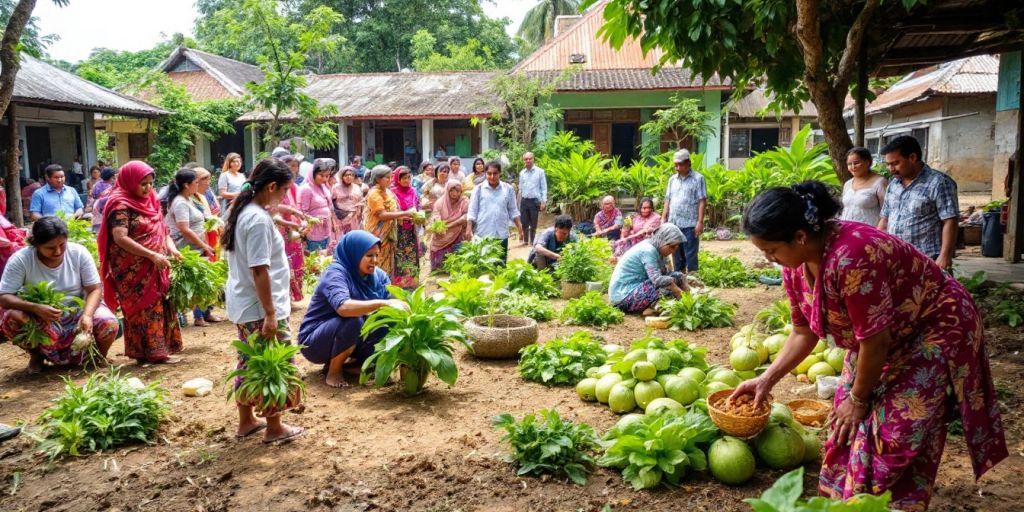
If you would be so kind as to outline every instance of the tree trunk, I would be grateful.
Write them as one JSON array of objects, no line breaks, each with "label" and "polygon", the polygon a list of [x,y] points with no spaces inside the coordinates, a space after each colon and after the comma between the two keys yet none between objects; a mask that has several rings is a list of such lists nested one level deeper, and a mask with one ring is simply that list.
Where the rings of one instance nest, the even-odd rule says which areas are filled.
[{"label": "tree trunk", "polygon": [[16,119],[16,108],[15,104],[8,104],[6,111],[6,116],[8,120],[8,137],[9,145],[7,149],[7,158],[6,165],[7,171],[6,180],[8,220],[18,226],[23,226],[24,220],[22,206],[20,171],[20,146],[19,131]]},{"label": "tree trunk", "polygon": [[18,56],[18,48],[23,30],[30,18],[36,4],[36,0],[20,0],[14,9],[10,17],[0,44],[0,65],[2,69],[0,73],[0,112],[5,112],[13,94],[16,76],[20,67]]}]

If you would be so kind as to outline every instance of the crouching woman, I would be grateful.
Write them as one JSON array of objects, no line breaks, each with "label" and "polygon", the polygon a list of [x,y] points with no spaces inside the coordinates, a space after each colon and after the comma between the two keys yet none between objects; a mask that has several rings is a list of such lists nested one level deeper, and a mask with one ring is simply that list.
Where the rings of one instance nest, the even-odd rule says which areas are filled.
[{"label": "crouching woman", "polygon": [[[24,340],[14,342],[29,353],[28,373],[38,373],[43,367],[45,361],[60,365],[81,363],[90,345],[78,346],[73,342],[77,333],[91,333],[103,358],[117,335],[118,323],[114,315],[102,302],[102,288],[95,262],[87,249],[76,243],[68,242],[68,228],[62,219],[50,216],[42,218],[33,224],[29,245],[15,253],[8,262],[0,282],[0,332],[6,339],[14,339],[28,321],[35,322],[48,340],[36,346]],[[34,303],[17,296],[18,290],[43,282],[51,282],[55,291],[65,294],[65,311],[47,304]],[[83,299],[84,306],[75,305],[72,298]]]},{"label": "crouching woman", "polygon": [[619,260],[613,272],[609,287],[609,298],[613,305],[627,313],[643,313],[644,317],[653,314],[653,306],[663,297],[669,296],[678,297],[689,288],[685,278],[681,272],[665,273],[665,258],[670,255],[682,244],[684,237],[681,230],[673,224],[663,224],[646,240],[640,242],[629,249]]},{"label": "crouching woman", "polygon": [[371,333],[364,339],[361,335],[361,330],[368,315],[386,306],[407,309],[407,303],[392,298],[387,289],[391,279],[378,265],[381,240],[367,231],[357,230],[345,234],[336,247],[333,261],[324,272],[315,290],[298,333],[298,343],[303,346],[302,353],[311,363],[326,365],[326,384],[334,388],[347,387],[343,371],[358,373],[362,364],[374,351],[375,344],[387,334],[386,330],[379,329]]}]

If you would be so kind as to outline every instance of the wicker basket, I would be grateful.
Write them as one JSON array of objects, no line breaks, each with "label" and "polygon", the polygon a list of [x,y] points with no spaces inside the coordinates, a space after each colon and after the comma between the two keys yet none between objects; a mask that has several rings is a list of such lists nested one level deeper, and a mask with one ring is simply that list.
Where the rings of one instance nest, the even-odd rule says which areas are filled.
[{"label": "wicker basket", "polygon": [[[769,421],[771,410],[770,406],[763,415],[754,417],[737,416],[726,412],[713,405],[727,398],[734,390],[729,389],[716,392],[707,398],[707,403],[709,414],[713,422],[725,433],[734,437],[745,438],[753,437],[762,431]],[[770,394],[767,401],[772,402]]]},{"label": "wicker basket", "polygon": [[790,409],[795,420],[805,426],[820,427],[824,425],[831,409],[831,404],[823,400],[811,399],[795,399],[786,404]]},{"label": "wicker basket", "polygon": [[582,296],[586,291],[586,283],[574,283],[563,281],[561,283],[561,295],[563,299],[573,299]]},{"label": "wicker basket", "polygon": [[536,342],[538,337],[538,330],[536,321],[530,318],[505,315],[485,315],[470,318],[465,324],[468,336],[473,342],[473,353],[480,358],[493,359],[516,358],[521,348]]}]

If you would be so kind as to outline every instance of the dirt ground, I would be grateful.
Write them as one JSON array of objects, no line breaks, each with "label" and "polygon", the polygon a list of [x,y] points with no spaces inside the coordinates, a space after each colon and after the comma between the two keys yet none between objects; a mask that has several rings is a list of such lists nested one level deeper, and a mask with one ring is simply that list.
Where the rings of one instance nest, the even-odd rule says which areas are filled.
[{"label": "dirt ground", "polygon": [[[688,478],[681,488],[636,492],[624,484],[618,472],[598,468],[584,487],[556,478],[517,477],[513,468],[502,460],[505,450],[489,423],[493,416],[506,411],[518,416],[553,406],[565,417],[591,424],[600,435],[618,419],[606,407],[580,401],[571,387],[547,387],[519,379],[514,361],[482,361],[460,350],[458,384],[450,389],[432,377],[423,395],[404,399],[395,387],[334,389],[325,386],[319,367],[299,361],[307,386],[306,410],[285,419],[308,429],[302,438],[282,446],[264,446],[258,438],[235,441],[236,414],[222,381],[234,364],[233,327],[225,323],[206,328],[185,328],[184,362],[141,369],[123,356],[119,341],[112,349],[113,362],[146,382],[158,380],[171,392],[174,418],[161,429],[155,443],[50,463],[33,451],[34,444],[26,435],[0,446],[0,511],[226,511],[230,510],[443,511],[596,511],[608,504],[615,511],[708,510],[750,510],[740,500],[757,495],[782,473],[761,468],[749,484],[731,489],[701,474]],[[1000,327],[987,330],[996,384],[1010,393],[1002,409],[1012,456],[975,483],[962,439],[951,435],[938,479],[933,511],[1017,511],[1024,496],[1024,419],[1019,412],[1024,394],[1024,331]],[[83,372],[51,369],[36,377],[25,374],[26,357],[20,349],[0,344],[0,421],[11,423],[35,418],[62,389],[61,376],[70,375],[77,383],[85,379]],[[738,324],[750,322],[756,311],[784,294],[779,287],[719,290],[717,296],[739,304]],[[681,334],[685,338],[709,348],[709,362],[725,362],[732,328]],[[709,242],[703,247],[717,253],[736,255],[753,265],[761,256],[746,242]],[[629,316],[626,323],[600,333],[607,341],[625,344],[643,333],[643,321]],[[185,398],[179,385],[196,376],[217,381],[213,394],[200,398]],[[787,377],[776,390],[776,398],[789,399],[806,387]],[[541,325],[542,342],[576,330],[551,322]],[[807,487],[812,490],[818,467],[808,464]],[[296,330],[305,310],[297,309],[290,320]]]}]

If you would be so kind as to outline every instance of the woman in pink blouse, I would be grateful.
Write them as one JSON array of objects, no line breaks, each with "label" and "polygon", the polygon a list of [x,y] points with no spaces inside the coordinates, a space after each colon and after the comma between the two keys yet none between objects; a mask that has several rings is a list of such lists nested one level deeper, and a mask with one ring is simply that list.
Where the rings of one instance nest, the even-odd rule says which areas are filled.
[{"label": "woman in pink blouse", "polygon": [[342,236],[353,230],[362,229],[363,215],[365,204],[366,186],[356,182],[354,167],[346,166],[340,171],[338,182],[332,189],[332,195],[334,203],[336,225],[339,227],[339,231]]},{"label": "woman in pink blouse", "polygon": [[309,218],[316,219],[306,235],[306,251],[309,253],[326,250],[330,242],[333,216],[331,192],[327,185],[334,168],[334,161],[330,159],[315,159],[310,179],[299,188],[298,209]]},{"label": "woman in pink blouse", "polygon": [[969,292],[925,255],[904,241],[862,223],[833,220],[842,208],[823,183],[810,181],[785,188],[766,189],[744,211],[743,230],[770,261],[784,265],[783,281],[790,300],[794,329],[774,362],[761,376],[740,385],[732,395],[755,394],[755,402],[764,400],[774,385],[808,356],[819,339],[830,335],[835,344],[849,350],[835,396],[830,437],[825,445],[819,492],[838,500],[860,493],[880,494],[891,490],[894,510],[919,511],[927,509],[945,442],[948,423],[953,417],[961,420],[976,479],[1008,455],[988,359],[981,316]]},{"label": "woman in pink blouse", "polygon": [[629,218],[629,222],[622,227],[621,238],[614,243],[614,255],[618,257],[622,256],[628,249],[640,242],[649,238],[654,231],[661,225],[661,217],[659,213],[655,211],[653,200],[649,198],[643,198],[639,204],[639,210]]}]

